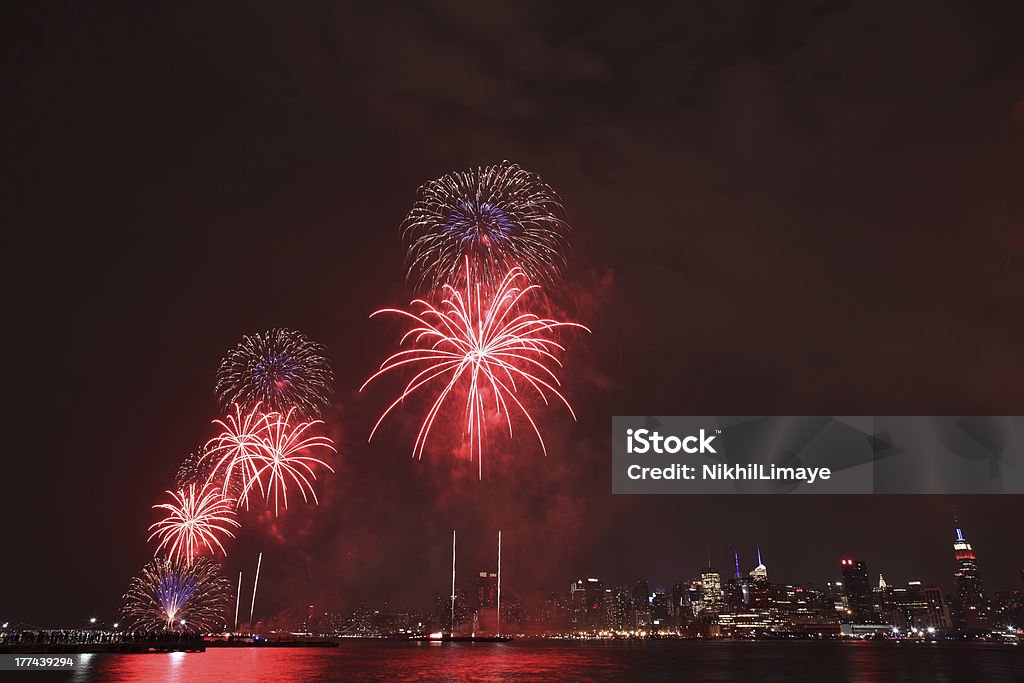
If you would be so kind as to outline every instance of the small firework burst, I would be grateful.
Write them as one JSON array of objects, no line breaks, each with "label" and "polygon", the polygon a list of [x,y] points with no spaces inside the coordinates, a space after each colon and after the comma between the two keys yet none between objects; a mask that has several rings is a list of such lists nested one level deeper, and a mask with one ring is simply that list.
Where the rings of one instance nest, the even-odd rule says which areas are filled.
[{"label": "small firework burst", "polygon": [[470,265],[467,277],[487,289],[495,288],[512,268],[519,267],[533,283],[553,284],[560,281],[569,230],[560,198],[539,176],[507,161],[498,164],[449,174],[424,184],[419,190],[417,200],[401,225],[407,249],[407,280],[421,293],[439,291],[446,285],[462,287],[463,264],[467,259]]},{"label": "small firework burst", "polygon": [[265,413],[260,402],[248,410],[236,403],[223,420],[215,419],[212,423],[220,428],[220,433],[206,444],[207,458],[211,464],[210,480],[220,482],[222,496],[234,498],[239,506],[249,507],[248,493],[250,489],[249,485],[256,471],[259,458],[263,455],[264,441],[270,418],[275,413]]},{"label": "small firework burst", "polygon": [[317,418],[329,404],[333,391],[334,375],[324,347],[298,331],[277,328],[246,336],[222,359],[217,375],[216,392],[226,412],[236,403],[248,409],[261,402],[268,411],[284,413],[293,408],[301,415],[309,419]]},{"label": "small firework burst", "polygon": [[290,480],[306,502],[311,498],[315,504],[319,502],[312,484],[316,479],[315,467],[322,467],[333,473],[333,468],[324,461],[309,454],[322,449],[337,452],[329,438],[309,432],[322,421],[294,421],[294,411],[290,410],[287,414],[271,414],[266,417],[266,425],[258,454],[247,463],[252,473],[241,495],[246,499],[256,484],[269,503],[273,498],[275,516],[279,514],[279,507],[288,508],[288,485]]},{"label": "small firework burst", "polygon": [[336,451],[330,439],[312,432],[324,422],[317,420],[305,421],[300,419],[296,410],[292,409],[285,413],[263,412],[259,403],[251,411],[244,411],[236,404],[233,412],[223,420],[214,421],[222,430],[220,435],[209,442],[209,457],[214,461],[212,479],[222,482],[223,492],[238,490],[236,498],[238,507],[250,508],[250,496],[256,491],[269,502],[273,499],[275,515],[279,514],[280,508],[288,509],[288,484],[290,480],[306,502],[311,499],[319,503],[312,484],[316,479],[315,468],[321,466],[333,473],[333,467],[310,453],[321,450]]},{"label": "small firework burst", "polygon": [[203,446],[192,451],[184,458],[175,474],[175,484],[178,489],[185,489],[191,484],[203,484],[209,481],[213,471],[213,460],[209,457],[209,451],[207,447]]},{"label": "small firework burst", "polygon": [[183,562],[161,557],[151,561],[132,579],[121,610],[122,619],[129,629],[155,632],[167,631],[208,632],[225,626],[225,611],[231,597],[230,582],[221,575],[218,565],[207,558],[200,558],[191,562]]},{"label": "small firework burst", "polygon": [[199,485],[192,483],[181,491],[167,491],[173,502],[152,506],[167,513],[165,518],[150,526],[151,535],[148,540],[159,539],[156,554],[165,549],[169,557],[180,563],[190,562],[205,552],[213,553],[217,550],[226,555],[220,536],[234,538],[231,528],[240,526],[234,516],[234,501],[223,496],[220,489],[211,483]]}]

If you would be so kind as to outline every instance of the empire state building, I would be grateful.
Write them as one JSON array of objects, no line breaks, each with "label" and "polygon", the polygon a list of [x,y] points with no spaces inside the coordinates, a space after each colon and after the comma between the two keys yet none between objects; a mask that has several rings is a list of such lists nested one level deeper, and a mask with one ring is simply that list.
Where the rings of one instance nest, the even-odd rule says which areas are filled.
[{"label": "empire state building", "polygon": [[987,616],[987,609],[981,577],[978,568],[976,556],[972,547],[965,537],[962,530],[958,525],[955,531],[954,551],[955,563],[954,578],[955,594],[958,610],[965,625],[969,627],[974,627]]}]

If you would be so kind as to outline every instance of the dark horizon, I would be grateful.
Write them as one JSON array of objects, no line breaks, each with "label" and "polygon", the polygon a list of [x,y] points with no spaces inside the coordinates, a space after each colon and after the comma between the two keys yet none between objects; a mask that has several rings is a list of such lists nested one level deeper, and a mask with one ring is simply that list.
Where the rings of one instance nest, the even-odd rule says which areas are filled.
[{"label": "dark horizon", "polygon": [[[869,415],[1024,414],[1024,210],[1019,189],[1024,183],[1024,10],[1018,1],[975,7],[923,2],[899,7],[658,5],[645,7],[524,4],[336,7],[10,5],[1,24],[8,88],[1,129],[9,168],[8,298],[15,319],[6,337],[15,406],[2,495],[8,530],[0,578],[0,618],[50,625],[111,613],[153,549],[146,532],[182,458],[211,435],[216,364],[241,335],[276,326],[295,327],[327,346],[338,381],[327,425],[340,442],[335,474],[319,482],[320,508],[297,505],[276,521],[251,512],[229,550],[224,573],[249,577],[262,550],[261,596],[267,613],[312,602],[340,610],[385,599],[416,607],[446,585],[447,533],[460,529],[460,566],[472,573],[491,565],[495,533],[502,528],[509,590],[525,598],[594,574],[609,584],[684,580],[708,560],[762,550],[772,580],[823,583],[838,576],[840,557],[856,557],[897,584],[912,579],[952,587],[953,509],[977,552],[987,591],[1021,587],[1020,496],[611,496],[611,415]],[[542,411],[548,457],[524,433],[487,451],[484,475],[438,451],[412,461],[412,412],[365,444],[389,391],[356,392],[395,341],[395,326],[367,316],[378,307],[408,303],[398,227],[423,181],[505,158],[541,174],[561,195],[574,230],[564,298],[593,333],[573,343],[563,376],[579,422],[555,406]]]}]

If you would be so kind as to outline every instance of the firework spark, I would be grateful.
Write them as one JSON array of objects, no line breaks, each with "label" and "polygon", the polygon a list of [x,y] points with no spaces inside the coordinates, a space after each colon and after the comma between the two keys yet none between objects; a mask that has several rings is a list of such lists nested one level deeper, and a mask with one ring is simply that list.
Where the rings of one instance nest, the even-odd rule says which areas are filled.
[{"label": "firework spark", "polygon": [[265,332],[245,336],[223,359],[217,373],[216,390],[225,412],[235,403],[249,409],[261,402],[270,411],[284,413],[293,408],[308,420],[318,417],[329,404],[333,389],[334,375],[324,347],[297,331],[276,328]]},{"label": "firework spark", "polygon": [[237,402],[224,420],[216,419],[212,422],[221,429],[221,433],[206,444],[206,458],[211,463],[209,481],[221,481],[222,496],[235,498],[238,506],[249,508],[248,494],[260,460],[264,452],[264,442],[273,414],[264,412],[260,402],[247,411]]},{"label": "firework spark", "polygon": [[333,473],[333,468],[325,462],[309,454],[314,450],[325,449],[336,452],[329,438],[310,433],[311,429],[324,423],[320,420],[306,421],[294,420],[294,409],[285,414],[273,413],[266,416],[260,447],[255,456],[247,460],[246,464],[251,474],[241,495],[246,498],[256,484],[265,495],[268,503],[273,499],[275,516],[279,514],[280,505],[288,509],[288,485],[290,480],[299,491],[304,501],[319,502],[312,484],[316,479],[315,466],[321,466]]},{"label": "firework spark", "polygon": [[213,470],[213,460],[209,456],[209,449],[205,446],[192,451],[184,458],[175,474],[175,484],[178,489],[185,489],[191,484],[203,484],[210,480]]},{"label": "firework spark", "polygon": [[220,435],[209,442],[209,457],[214,460],[212,479],[223,482],[222,496],[238,489],[237,505],[249,508],[249,496],[256,490],[269,501],[273,499],[276,516],[282,507],[288,508],[288,484],[290,480],[297,487],[304,501],[312,500],[318,502],[312,483],[316,479],[315,466],[321,466],[334,473],[330,465],[309,453],[321,448],[336,452],[329,438],[312,433],[316,427],[323,424],[321,420],[301,421],[295,409],[290,409],[287,413],[263,412],[259,403],[251,411],[245,411],[236,403],[233,415],[229,414],[225,420],[213,420],[222,430]]},{"label": "firework spark", "polygon": [[234,518],[234,501],[223,496],[219,488],[210,483],[198,486],[194,482],[186,488],[178,491],[167,491],[174,501],[152,506],[165,511],[168,516],[149,527],[151,534],[147,540],[160,539],[156,552],[166,549],[169,557],[181,563],[191,562],[205,551],[226,553],[219,536],[234,538],[231,527],[237,528],[241,525]]},{"label": "firework spark", "polygon": [[225,611],[230,601],[231,593],[229,581],[221,575],[217,564],[207,558],[200,558],[192,562],[182,563],[169,558],[155,558],[131,581],[128,592],[123,596],[122,616],[129,629],[152,631],[178,631],[205,632],[222,628],[225,623]]},{"label": "firework spark", "polygon": [[182,461],[175,475],[175,482],[178,490],[186,490],[191,483],[201,487],[209,483],[220,489],[223,497],[237,501],[240,497],[243,485],[242,476],[224,476],[231,473],[227,468],[218,469],[221,453],[213,453],[211,444],[216,443],[214,440],[193,451]]},{"label": "firework spark", "polygon": [[493,294],[472,279],[471,265],[466,258],[466,283],[461,290],[446,284],[440,309],[420,298],[413,302],[416,312],[397,309],[382,309],[370,315],[395,314],[409,320],[413,326],[402,337],[400,346],[411,340],[413,347],[392,354],[363,385],[359,391],[383,375],[407,368],[415,372],[399,395],[382,414],[370,434],[371,440],[385,418],[400,404],[418,391],[434,390],[431,404],[422,423],[413,447],[413,456],[421,459],[432,428],[447,401],[455,395],[465,395],[464,414],[470,454],[478,459],[479,473],[482,479],[483,434],[488,403],[492,406],[494,415],[505,420],[511,438],[513,410],[526,418],[546,455],[546,450],[539,428],[519,395],[521,388],[528,387],[547,404],[549,395],[558,398],[575,418],[571,405],[559,390],[560,382],[551,366],[562,366],[556,355],[565,349],[552,336],[562,328],[589,329],[578,323],[541,318],[525,309],[529,296],[540,288],[527,283],[522,268],[513,268],[500,281]]},{"label": "firework spark", "polygon": [[469,258],[471,280],[492,291],[511,269],[518,266],[533,283],[555,284],[560,280],[569,230],[560,198],[539,176],[506,161],[499,164],[448,174],[425,184],[419,189],[416,203],[403,221],[402,230],[407,247],[407,278],[420,292],[439,291],[445,284],[461,288],[462,262]]}]

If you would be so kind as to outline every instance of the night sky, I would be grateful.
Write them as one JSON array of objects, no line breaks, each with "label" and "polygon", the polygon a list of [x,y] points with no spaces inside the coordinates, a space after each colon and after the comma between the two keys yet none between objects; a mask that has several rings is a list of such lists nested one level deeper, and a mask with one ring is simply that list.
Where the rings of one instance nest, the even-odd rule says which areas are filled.
[{"label": "night sky", "polygon": [[[130,578],[152,554],[146,531],[182,457],[212,434],[214,372],[223,353],[243,334],[279,325],[300,329],[328,346],[337,376],[336,404],[327,421],[342,446],[318,508],[296,505],[277,521],[249,513],[224,565],[232,580],[264,553],[258,614],[315,603],[327,610],[382,603],[426,608],[445,589],[451,527],[459,528],[464,587],[493,562],[496,530],[504,529],[503,586],[524,598],[566,588],[582,573],[629,585],[641,577],[662,587],[690,577],[709,561],[728,572],[734,547],[749,570],[759,543],[772,580],[822,583],[840,576],[839,558],[854,555],[892,584],[918,579],[952,588],[952,514],[956,507],[989,589],[1020,587],[1022,497],[611,496],[610,415],[1024,414],[1024,4],[1013,1],[981,3],[583,3],[364,3],[357,5],[250,3],[5,4],[0,25],[4,86],[0,109],[3,142],[8,426],[0,497],[4,518],[0,572],[0,618],[49,626],[112,618]],[[564,373],[579,423],[555,407],[543,412],[547,459],[526,434],[488,453],[483,483],[472,466],[436,452],[412,461],[412,414],[366,446],[366,437],[389,392],[356,393],[396,338],[395,326],[366,316],[378,307],[407,303],[399,225],[425,180],[504,158],[538,172],[561,193],[574,229],[566,297],[594,333],[574,343]]]}]

